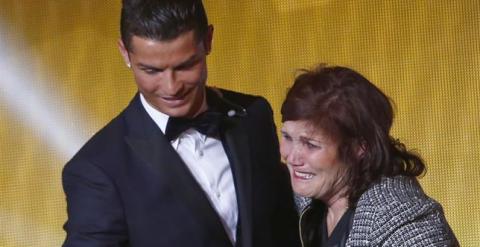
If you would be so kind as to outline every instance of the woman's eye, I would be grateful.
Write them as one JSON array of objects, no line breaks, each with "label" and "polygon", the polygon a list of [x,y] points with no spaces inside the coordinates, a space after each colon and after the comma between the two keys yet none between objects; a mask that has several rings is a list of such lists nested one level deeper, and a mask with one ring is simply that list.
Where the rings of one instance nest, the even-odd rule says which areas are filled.
[{"label": "woman's eye", "polygon": [[321,148],[317,145],[309,142],[307,142],[304,144],[308,147],[306,148],[312,149],[316,149]]},{"label": "woman's eye", "polygon": [[282,133],[282,136],[284,140],[291,141],[292,139],[289,135]]}]

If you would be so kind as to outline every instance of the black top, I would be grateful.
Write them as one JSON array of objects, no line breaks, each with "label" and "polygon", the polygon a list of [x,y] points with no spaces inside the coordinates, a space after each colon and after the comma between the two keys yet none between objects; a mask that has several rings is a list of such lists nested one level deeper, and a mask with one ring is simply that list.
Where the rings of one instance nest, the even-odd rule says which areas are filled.
[{"label": "black top", "polygon": [[324,210],[322,222],[321,226],[319,228],[320,234],[317,236],[320,236],[319,245],[317,246],[328,247],[341,247],[345,246],[352,225],[353,219],[354,210],[348,209],[343,215],[335,227],[330,237],[328,237],[327,225],[326,216],[326,210]]},{"label": "black top", "polygon": [[341,218],[335,227],[330,237],[328,237],[326,217],[327,209],[323,203],[315,199],[308,207],[301,218],[302,236],[305,247],[341,247],[345,246],[353,221],[354,209],[348,209]]}]

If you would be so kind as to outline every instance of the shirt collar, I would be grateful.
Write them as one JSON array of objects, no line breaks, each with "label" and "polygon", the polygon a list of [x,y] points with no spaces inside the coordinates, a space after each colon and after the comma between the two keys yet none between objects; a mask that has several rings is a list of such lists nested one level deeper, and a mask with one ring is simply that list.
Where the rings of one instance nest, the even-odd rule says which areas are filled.
[{"label": "shirt collar", "polygon": [[[143,106],[147,112],[148,114],[156,124],[161,130],[164,134],[165,132],[169,117],[167,114],[161,112],[150,105],[146,100],[142,93],[140,93],[140,99]],[[200,140],[204,143],[206,140],[207,136],[204,135],[195,130],[191,130],[186,134],[193,135],[197,135]],[[171,142],[173,146],[177,149],[179,144],[179,138],[176,138]],[[183,136],[186,133],[182,133],[179,137]]]},{"label": "shirt collar", "polygon": [[166,127],[169,117],[169,116],[161,112],[153,107],[147,102],[142,93],[140,93],[140,99],[143,106],[144,107],[148,114],[161,130],[164,134],[165,133]]}]

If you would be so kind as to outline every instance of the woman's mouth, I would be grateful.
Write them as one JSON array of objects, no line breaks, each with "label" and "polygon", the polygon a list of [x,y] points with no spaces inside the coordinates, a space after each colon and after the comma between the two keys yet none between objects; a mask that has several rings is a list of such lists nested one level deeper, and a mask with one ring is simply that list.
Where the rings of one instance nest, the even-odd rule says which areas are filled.
[{"label": "woman's mouth", "polygon": [[307,180],[308,180],[314,177],[314,174],[312,173],[296,171],[294,169],[293,173],[295,177],[300,179]]}]

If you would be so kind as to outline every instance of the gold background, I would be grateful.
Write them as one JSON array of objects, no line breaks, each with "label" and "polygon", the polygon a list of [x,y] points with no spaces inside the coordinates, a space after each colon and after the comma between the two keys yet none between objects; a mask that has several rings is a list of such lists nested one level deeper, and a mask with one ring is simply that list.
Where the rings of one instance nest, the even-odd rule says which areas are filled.
[{"label": "gold background", "polygon": [[[348,66],[362,73],[392,97],[398,107],[394,135],[422,154],[428,165],[427,176],[420,180],[428,194],[442,203],[449,222],[463,246],[477,246],[480,242],[480,154],[480,2],[475,0],[456,1],[446,0],[417,1],[345,0],[209,0],[205,3],[210,20],[215,26],[213,53],[209,57],[209,85],[266,96],[275,110],[278,126],[280,104],[298,68],[309,68],[320,62]],[[65,235],[61,227],[66,218],[64,197],[61,185],[61,171],[64,164],[88,138],[124,108],[135,92],[135,85],[116,48],[120,3],[116,0],[0,0],[0,246],[60,246]]]}]

